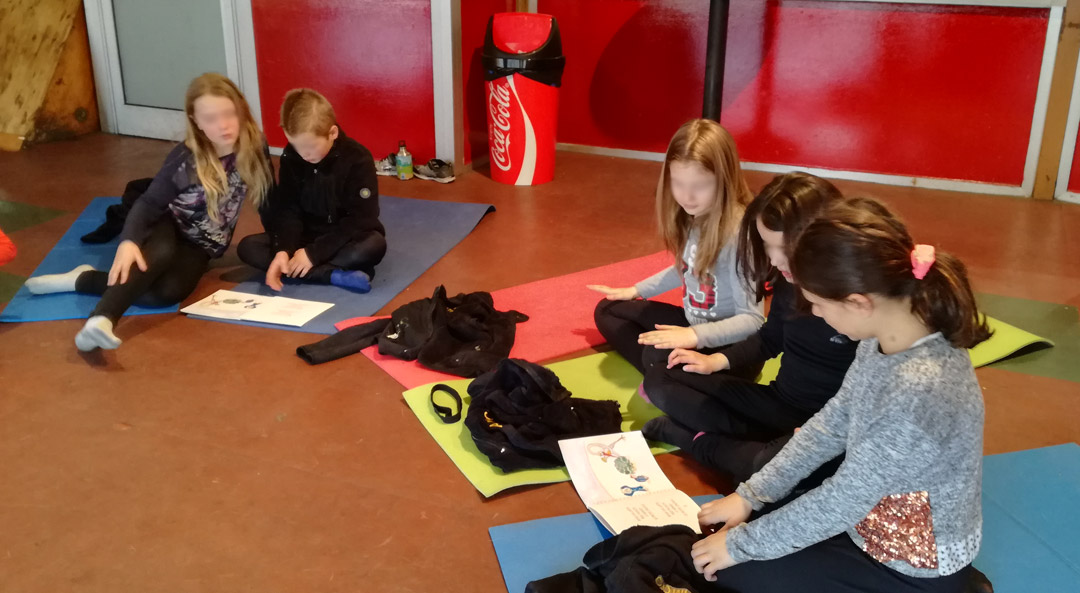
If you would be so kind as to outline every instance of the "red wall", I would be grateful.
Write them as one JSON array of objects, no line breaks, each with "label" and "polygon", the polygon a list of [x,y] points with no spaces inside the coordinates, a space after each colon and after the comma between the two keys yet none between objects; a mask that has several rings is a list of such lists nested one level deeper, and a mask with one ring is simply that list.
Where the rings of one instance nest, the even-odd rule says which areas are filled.
[{"label": "red wall", "polygon": [[464,162],[468,163],[487,154],[486,97],[481,56],[488,19],[493,13],[514,11],[515,5],[514,0],[466,0],[461,3],[461,25],[464,129],[466,136],[464,152]]},{"label": "red wall", "polygon": [[1076,148],[1074,152],[1069,179],[1067,185],[1068,191],[1080,193],[1080,135],[1078,135]]},{"label": "red wall", "polygon": [[[722,119],[738,140],[743,160],[845,170],[970,180],[1017,185],[1021,184],[1048,18],[1048,10],[930,6],[846,2],[734,0],[731,8]],[[539,0],[538,10],[558,17],[568,62],[560,101],[559,142],[661,152],[680,123],[701,113],[708,0]]]},{"label": "red wall", "polygon": [[339,122],[348,134],[369,148],[377,159],[396,149],[399,140],[405,139],[417,162],[424,162],[435,156],[430,5],[429,0],[396,0],[392,2],[367,0],[260,0],[252,3],[263,125],[271,146],[283,147],[286,141],[278,124],[281,101],[285,92],[294,87],[311,87],[326,95],[334,106]]}]

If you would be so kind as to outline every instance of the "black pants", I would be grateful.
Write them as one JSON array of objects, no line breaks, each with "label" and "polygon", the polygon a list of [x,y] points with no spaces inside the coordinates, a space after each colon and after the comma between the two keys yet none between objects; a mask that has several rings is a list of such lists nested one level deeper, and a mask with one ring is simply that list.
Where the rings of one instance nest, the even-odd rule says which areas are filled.
[{"label": "black pants", "polygon": [[783,399],[772,385],[762,385],[752,380],[727,373],[715,373],[708,375],[687,372],[679,367],[647,374],[643,386],[645,392],[653,403],[677,422],[694,431],[717,433],[734,437],[761,440],[770,440],[788,433],[805,423],[815,412],[796,408]]},{"label": "black pants", "polygon": [[210,257],[203,249],[177,234],[172,218],[167,216],[153,227],[149,236],[140,249],[147,266],[147,272],[141,271],[136,263],[131,266],[127,282],[108,287],[108,271],[91,271],[82,273],[76,280],[76,291],[103,296],[90,316],[104,315],[115,324],[132,304],[150,307],[163,307],[178,303],[190,295],[207,269]]},{"label": "black pants", "polygon": [[844,532],[833,537],[783,557],[771,560],[745,562],[716,573],[717,581],[713,583],[715,590],[727,593],[789,593],[795,591],[803,593],[963,593],[968,580],[970,567],[965,568],[949,576],[932,578],[920,578],[908,576],[891,569],[872,558],[857,547]]},{"label": "black pants", "polygon": [[[800,425],[806,419],[800,415],[794,417],[769,394],[761,396],[769,387],[757,385],[754,380],[760,372],[761,366],[705,375],[685,372],[681,366],[667,369],[667,357],[670,351],[638,344],[638,335],[654,330],[656,325],[688,326],[683,309],[673,305],[644,300],[618,301],[603,300],[596,306],[594,317],[597,327],[610,345],[644,374],[643,387],[651,402],[685,427],[698,431],[740,435],[754,435],[767,440],[780,436],[785,431]],[[713,394],[721,383],[729,383],[738,388],[739,396],[732,398]],[[699,348],[704,355],[722,352],[724,348]]]},{"label": "black pants", "polygon": [[[655,325],[667,325],[685,327],[689,326],[682,308],[671,304],[645,300],[611,301],[606,299],[599,302],[594,311],[594,320],[599,331],[609,344],[641,372],[647,374],[648,369],[654,367],[666,368],[669,350],[638,344],[639,334],[656,330]],[[715,348],[701,348],[697,351],[709,354],[721,351]]]},{"label": "black pants", "polygon": [[[384,235],[371,230],[343,247],[326,263],[314,266],[302,280],[329,285],[333,270],[361,270],[373,279],[376,265],[385,257],[387,245]],[[248,236],[241,240],[237,248],[237,254],[242,261],[251,266],[261,270],[267,270],[276,254],[273,250],[269,236],[266,232]]]}]

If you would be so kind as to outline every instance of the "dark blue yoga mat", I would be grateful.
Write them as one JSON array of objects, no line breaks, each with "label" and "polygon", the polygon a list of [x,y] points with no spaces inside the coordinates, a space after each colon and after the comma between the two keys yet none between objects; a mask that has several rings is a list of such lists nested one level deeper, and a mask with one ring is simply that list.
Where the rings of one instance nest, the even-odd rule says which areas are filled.
[{"label": "dark blue yoga mat", "polygon": [[[1080,590],[1080,509],[1080,445],[1070,444],[991,456],[984,458],[983,495],[983,535],[980,553],[974,564],[992,580],[996,593],[1075,593]],[[522,593],[528,582],[576,569],[588,548],[610,536],[590,512],[493,527],[489,531],[509,593]],[[702,496],[694,499],[700,504],[715,497]]]},{"label": "dark blue yoga mat", "polygon": [[388,252],[377,268],[370,293],[360,294],[333,286],[301,283],[285,278],[286,285],[281,292],[275,292],[264,285],[264,272],[253,273],[252,280],[241,283],[230,290],[261,295],[275,295],[298,299],[334,303],[334,306],[302,327],[294,327],[192,316],[201,319],[270,328],[322,334],[337,333],[334,324],[347,319],[373,315],[403,290],[470,233],[487,213],[495,209],[489,204],[449,202],[382,196],[380,200],[381,219],[387,231]]},{"label": "dark blue yoga mat", "polygon": [[[89,264],[100,270],[108,270],[111,266],[119,238],[105,244],[93,245],[84,244],[80,240],[81,236],[96,229],[105,219],[105,211],[108,206],[120,203],[120,198],[100,197],[93,199],[36,269],[32,276],[67,272],[80,264]],[[45,295],[32,295],[23,285],[0,314],[0,322],[23,322],[87,318],[99,300],[99,296],[68,293]],[[133,306],[124,315],[132,315],[177,312],[178,306],[162,308],[145,308]]]}]

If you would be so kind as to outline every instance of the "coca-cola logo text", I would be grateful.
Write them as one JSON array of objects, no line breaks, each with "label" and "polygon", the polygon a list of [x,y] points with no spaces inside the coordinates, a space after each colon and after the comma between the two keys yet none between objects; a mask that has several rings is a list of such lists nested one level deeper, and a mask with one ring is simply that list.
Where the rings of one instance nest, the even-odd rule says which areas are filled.
[{"label": "coca-cola logo text", "polygon": [[509,111],[510,103],[510,91],[508,83],[497,84],[498,81],[492,81],[488,83],[490,88],[488,95],[488,107],[491,120],[491,157],[495,164],[500,170],[508,171],[512,165],[509,153],[510,135],[510,115]]}]

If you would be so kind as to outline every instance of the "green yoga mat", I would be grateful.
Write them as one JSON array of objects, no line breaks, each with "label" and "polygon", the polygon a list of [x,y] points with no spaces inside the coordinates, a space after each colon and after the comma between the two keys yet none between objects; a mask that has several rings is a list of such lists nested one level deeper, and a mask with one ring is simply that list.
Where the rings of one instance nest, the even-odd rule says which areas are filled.
[{"label": "green yoga mat", "polygon": [[[527,470],[505,473],[491,465],[486,457],[476,448],[464,423],[446,424],[433,412],[430,400],[430,384],[405,391],[403,397],[422,424],[470,482],[486,497],[516,486],[552,483],[570,480],[565,469]],[[622,431],[640,430],[646,421],[662,414],[658,409],[637,396],[637,388],[642,379],[641,374],[615,352],[606,352],[546,365],[558,375],[563,384],[574,396],[592,399],[611,399],[619,402],[623,413]],[[982,366],[1006,357],[1025,347],[1047,342],[1040,337],[995,319],[990,319],[996,335],[970,352],[974,366]],[[758,379],[759,383],[768,383],[774,379],[781,363],[779,357],[767,363]],[[464,419],[468,403],[467,388],[471,380],[463,379],[446,383],[461,393],[464,401],[462,415]],[[454,407],[448,395],[436,393],[436,401],[441,405]],[[672,451],[674,447],[653,447],[654,454]]]},{"label": "green yoga mat", "polygon": [[[415,388],[404,392],[404,398],[425,428],[434,438],[468,480],[486,497],[515,486],[561,482],[570,480],[565,468],[528,470],[505,473],[491,465],[487,458],[475,446],[463,420],[453,424],[446,424],[433,412],[430,400],[430,385]],[[615,352],[590,355],[545,366],[556,373],[563,385],[576,397],[598,400],[614,400],[619,402],[623,416],[622,431],[640,430],[647,420],[661,415],[661,411],[637,396],[637,388],[641,381],[642,375]],[[468,397],[466,390],[471,380],[465,379],[445,383],[460,392],[464,401],[463,418],[467,409]],[[436,392],[436,402],[454,408],[451,397]],[[674,447],[653,447],[654,454],[670,451]]]},{"label": "green yoga mat", "polygon": [[1051,341],[992,317],[987,317],[990,326],[994,333],[990,339],[969,350],[973,366],[977,368],[998,362],[1026,349],[1035,347],[1042,348],[1049,348],[1055,344]]},{"label": "green yoga mat", "polygon": [[1080,316],[1076,307],[1053,303],[985,294],[978,294],[977,298],[981,309],[987,314],[1042,336],[1044,345],[1040,347],[1037,343],[1016,350],[1022,350],[1022,356],[1012,356],[993,364],[993,368],[1020,373],[1076,382],[1080,382],[1080,329]]}]

